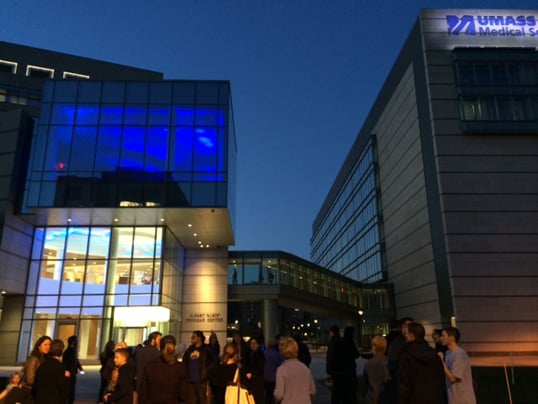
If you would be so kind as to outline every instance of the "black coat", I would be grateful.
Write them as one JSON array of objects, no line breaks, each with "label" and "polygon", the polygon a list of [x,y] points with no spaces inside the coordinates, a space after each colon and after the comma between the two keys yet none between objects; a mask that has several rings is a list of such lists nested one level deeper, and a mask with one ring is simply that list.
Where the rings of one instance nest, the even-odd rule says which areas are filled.
[{"label": "black coat", "polygon": [[37,370],[33,387],[33,391],[35,399],[35,403],[42,404],[56,404],[65,402],[67,397],[67,393],[69,386],[69,380],[65,375],[65,369],[63,365],[58,359],[49,356],[45,361]]},{"label": "black coat", "polygon": [[343,375],[355,375],[356,369],[356,360],[359,355],[354,339],[345,337],[335,341],[333,353],[332,372],[332,376]]},{"label": "black coat", "polygon": [[226,388],[228,384],[232,383],[235,375],[235,372],[237,368],[237,364],[219,364],[210,371],[209,376],[209,382],[212,390],[212,394],[216,404],[224,404],[225,400],[225,394]]},{"label": "black coat", "polygon": [[108,400],[109,403],[122,404],[132,404],[133,400],[134,382],[134,372],[132,366],[126,364],[118,368],[118,379],[114,389]]},{"label": "black coat", "polygon": [[244,374],[251,373],[252,377],[245,383],[253,395],[256,403],[263,403],[265,391],[264,392],[265,386],[264,374],[265,362],[265,357],[263,352],[259,349],[256,351],[250,351],[249,353],[244,372]]},{"label": "black coat", "polygon": [[140,380],[139,399],[139,404],[175,404],[181,401],[185,398],[185,387],[187,372],[184,364],[179,362],[173,358],[167,358],[159,355],[159,357],[146,363]]},{"label": "black coat", "polygon": [[402,351],[400,356],[397,374],[397,392],[399,404],[420,404],[445,403],[445,378],[443,365],[441,360],[433,348],[432,348],[425,342],[412,341],[405,346]]}]

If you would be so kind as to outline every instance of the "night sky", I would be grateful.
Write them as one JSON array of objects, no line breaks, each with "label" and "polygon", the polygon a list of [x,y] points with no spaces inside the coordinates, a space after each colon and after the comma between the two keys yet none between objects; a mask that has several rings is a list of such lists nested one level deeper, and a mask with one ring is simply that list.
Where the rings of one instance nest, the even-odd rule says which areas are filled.
[{"label": "night sky", "polygon": [[166,79],[214,79],[231,81],[238,149],[237,171],[236,244],[232,249],[249,250],[282,250],[308,259],[312,223],[408,34],[417,18],[420,8],[497,8],[538,9],[536,1],[501,1],[301,0],[153,0],[108,1],[56,0],[5,0],[0,10],[0,40],[163,72]]}]

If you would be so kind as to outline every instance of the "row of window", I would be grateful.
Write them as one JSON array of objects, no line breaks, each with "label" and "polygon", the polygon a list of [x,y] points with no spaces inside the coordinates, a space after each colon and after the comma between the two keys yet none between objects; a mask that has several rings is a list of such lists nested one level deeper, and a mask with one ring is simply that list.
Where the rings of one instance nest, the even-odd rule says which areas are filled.
[{"label": "row of window", "polygon": [[213,180],[209,181],[206,174],[201,174],[199,179],[196,173],[189,173],[190,182],[156,181],[138,182],[133,179],[128,181],[123,181],[119,178],[111,181],[103,181],[99,179],[87,178],[59,177],[57,181],[52,182],[38,181],[31,181],[27,184],[25,204],[25,208],[40,207],[181,207],[200,206],[227,207],[228,186],[222,174],[212,174]]},{"label": "row of window", "polygon": [[5,103],[21,105],[27,105],[33,107],[40,107],[40,100],[41,96],[39,91],[22,88],[0,84],[0,103]]},{"label": "row of window", "polygon": [[478,95],[474,96],[461,96],[459,102],[461,119],[467,121],[534,121],[538,120],[538,96],[507,96]]},{"label": "row of window", "polygon": [[101,126],[140,126],[157,127],[198,126],[202,127],[209,126],[225,126],[228,119],[226,107],[219,107],[203,105],[174,105],[162,104],[142,105],[104,104],[100,105],[94,104],[75,104],[61,103],[55,104],[43,103],[41,107],[41,122],[54,125]]},{"label": "row of window", "polygon": [[333,242],[330,247],[326,250],[326,254],[319,264],[330,268],[334,271],[349,276],[349,273],[353,273],[353,268],[364,268],[364,272],[355,273],[356,277],[352,279],[362,282],[375,277],[376,273],[381,274],[381,267],[373,268],[369,266],[362,266],[362,263],[367,260],[374,250],[380,252],[379,231],[379,225],[377,217],[377,204],[374,198],[370,203],[348,223],[346,228],[341,229],[341,232],[333,238]]},{"label": "row of window", "polygon": [[[482,55],[482,60],[457,60],[454,65],[456,81],[460,95],[459,99],[460,113],[462,121],[502,121],[506,122],[523,121],[538,121],[538,86],[538,69],[538,63],[529,58],[536,59],[535,54],[526,50],[508,55],[502,51],[494,53],[495,60],[483,60],[492,50],[484,52],[475,50],[477,59]],[[474,57],[474,53],[470,55],[461,55],[461,57]]]},{"label": "row of window", "polygon": [[357,192],[357,186],[361,185],[359,192],[360,196],[352,198],[356,201],[359,201],[359,205],[363,203],[359,200],[366,197],[369,185],[366,184],[365,177],[367,174],[372,172],[373,164],[373,148],[369,145],[358,159],[344,185],[335,199],[327,214],[323,219],[320,225],[313,232],[313,238],[311,244],[312,255],[316,262],[317,258],[325,248],[320,245],[327,242],[328,234],[329,230],[334,227],[338,216],[342,214],[342,209],[346,208],[352,195]]},{"label": "row of window", "polygon": [[[29,77],[44,78],[55,78],[55,69],[41,66],[33,65],[27,65],[25,75]],[[13,74],[17,74],[19,67],[19,63],[17,62],[5,60],[0,60],[0,72],[8,73]],[[61,78],[66,79],[88,79],[91,77],[89,75],[66,71],[63,71],[61,77]]]},{"label": "row of window", "polygon": [[493,85],[497,86],[502,85],[538,85],[538,63],[534,63],[526,62],[522,63],[497,61],[493,62],[463,62],[459,61],[455,64],[457,83],[460,85],[479,85],[488,86]]},{"label": "row of window", "polygon": [[342,212],[330,212],[331,222],[326,221],[323,225],[324,232],[322,237],[312,251],[312,256],[315,262],[323,266],[332,268],[335,258],[341,253],[342,239],[346,242],[360,232],[377,214],[377,209],[371,210],[376,206],[375,191],[375,175],[372,170],[363,180],[364,181],[347,202]]},{"label": "row of window", "polygon": [[[278,258],[261,258],[234,256],[229,258],[228,273],[228,282],[232,285],[269,284],[273,283],[293,287],[325,297],[369,309],[384,309],[390,306],[389,290],[382,288],[371,289],[360,287],[352,281],[322,269],[318,269],[289,260]],[[360,265],[365,266],[378,267],[380,263],[380,254],[374,254]],[[352,274],[348,274],[352,278],[356,277]],[[369,296],[377,296],[371,300]],[[385,298],[379,299],[380,295]]]},{"label": "row of window", "polygon": [[[225,172],[227,165],[227,130],[209,127],[204,129],[189,127],[168,129],[164,128],[112,127],[86,127],[40,126],[33,143],[30,172],[56,172],[60,175],[76,172],[118,172],[120,168],[141,172],[203,172],[208,173]],[[31,179],[37,179],[34,175]]]},{"label": "row of window", "polygon": [[44,87],[43,101],[56,103],[101,104],[137,104],[214,105],[230,105],[230,91],[229,82],[160,81],[145,82],[139,81],[47,81]]}]

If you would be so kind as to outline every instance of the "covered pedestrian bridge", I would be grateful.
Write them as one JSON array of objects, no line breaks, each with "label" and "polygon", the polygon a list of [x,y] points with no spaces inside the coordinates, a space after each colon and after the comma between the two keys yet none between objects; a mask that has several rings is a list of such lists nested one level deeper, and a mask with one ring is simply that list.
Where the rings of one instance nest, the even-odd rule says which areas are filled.
[{"label": "covered pedestrian bridge", "polygon": [[229,304],[228,323],[228,334],[239,331],[243,336],[259,325],[262,329],[266,338],[277,334],[299,334],[312,343],[326,343],[329,328],[333,323],[341,326],[352,325],[358,330],[357,339],[366,341],[370,335],[388,333],[388,321],[394,317],[391,284],[362,284],[288,253],[277,251],[230,251],[228,267],[228,298]]}]

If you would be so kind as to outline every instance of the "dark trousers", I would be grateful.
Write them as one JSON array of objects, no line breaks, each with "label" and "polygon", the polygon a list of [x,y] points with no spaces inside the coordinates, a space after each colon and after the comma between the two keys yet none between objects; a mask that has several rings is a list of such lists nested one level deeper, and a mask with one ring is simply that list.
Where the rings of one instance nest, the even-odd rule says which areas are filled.
[{"label": "dark trousers", "polygon": [[207,394],[208,388],[207,383],[186,383],[186,395],[185,404],[208,404],[208,399]]},{"label": "dark trousers", "polygon": [[269,381],[265,381],[265,404],[275,404],[274,393],[276,382]]},{"label": "dark trousers", "polygon": [[333,388],[331,391],[331,404],[357,404],[357,378],[354,371],[339,375],[333,375]]},{"label": "dark trousers", "polygon": [[71,373],[71,375],[69,379],[69,388],[67,394],[67,404],[73,404],[75,399],[76,383],[76,377],[77,379],[76,373]]}]

